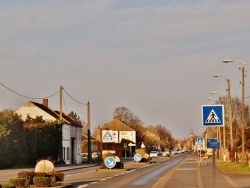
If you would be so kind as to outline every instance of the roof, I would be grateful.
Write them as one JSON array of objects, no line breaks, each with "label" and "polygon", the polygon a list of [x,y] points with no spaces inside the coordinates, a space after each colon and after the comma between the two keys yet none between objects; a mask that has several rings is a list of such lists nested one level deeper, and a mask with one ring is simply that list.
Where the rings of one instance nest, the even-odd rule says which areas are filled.
[{"label": "roof", "polygon": [[125,124],[121,121],[117,119],[115,119],[110,122],[102,126],[101,128],[106,129],[112,130],[115,131],[136,131],[130,127],[129,126]]},{"label": "roof", "polygon": [[[60,119],[60,112],[58,111],[54,111],[48,107],[42,104],[36,102],[31,101],[27,102],[24,106],[28,107],[32,106],[32,104],[40,109],[45,112],[52,116],[56,119]],[[64,123],[77,127],[82,127],[82,125],[77,122],[72,118],[64,113],[62,113],[62,116]]]},{"label": "roof", "polygon": [[29,103],[32,103],[39,108],[52,116],[57,119],[61,118],[60,117],[57,113],[48,107],[47,107],[42,104],[31,101],[27,102]]},{"label": "roof", "polygon": [[[71,125],[78,127],[82,127],[82,125],[77,122],[71,117],[67,115],[64,113],[62,113],[62,118],[65,120]],[[56,114],[59,115],[60,118],[60,112],[59,111],[55,111]]]}]

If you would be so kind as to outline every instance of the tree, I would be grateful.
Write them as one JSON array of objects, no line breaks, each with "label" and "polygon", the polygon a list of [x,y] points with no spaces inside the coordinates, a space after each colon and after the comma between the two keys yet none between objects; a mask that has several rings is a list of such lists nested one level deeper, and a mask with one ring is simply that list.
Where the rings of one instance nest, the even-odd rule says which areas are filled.
[{"label": "tree", "polygon": [[62,146],[62,124],[59,123],[55,121],[56,122],[36,123],[25,123],[24,127],[27,133],[27,140],[29,140],[28,144],[27,145],[29,149],[27,152],[29,157],[29,163],[31,164],[35,164],[37,160],[43,159],[47,159],[56,161],[60,155],[61,150]]},{"label": "tree", "polygon": [[0,139],[5,137],[9,135],[11,131],[7,129],[7,127],[5,123],[1,121],[3,120],[0,119]]},{"label": "tree", "polygon": [[22,160],[25,153],[24,147],[25,148],[26,147],[25,140],[25,133],[22,126],[23,122],[19,116],[15,114],[12,110],[5,110],[0,112],[0,123],[1,131],[0,131],[2,136],[0,136],[0,168],[9,167],[13,165],[19,164]]},{"label": "tree", "polygon": [[77,123],[81,124],[80,116],[77,115],[76,112],[71,111],[68,115],[69,116],[74,119]]},{"label": "tree", "polygon": [[119,116],[122,122],[129,126],[137,125],[141,125],[142,123],[142,122],[138,116],[133,114],[131,110],[129,108],[125,107],[117,107],[114,111],[113,115],[115,116],[113,117]]}]

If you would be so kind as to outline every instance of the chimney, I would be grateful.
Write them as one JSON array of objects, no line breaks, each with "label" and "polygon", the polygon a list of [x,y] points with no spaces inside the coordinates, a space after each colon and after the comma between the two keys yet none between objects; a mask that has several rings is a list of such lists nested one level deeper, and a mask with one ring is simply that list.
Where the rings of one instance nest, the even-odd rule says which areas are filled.
[{"label": "chimney", "polygon": [[118,119],[118,120],[122,121],[121,118],[121,116],[117,115],[116,116],[115,114],[114,119]]},{"label": "chimney", "polygon": [[46,107],[48,107],[48,99],[43,99],[43,105]]}]

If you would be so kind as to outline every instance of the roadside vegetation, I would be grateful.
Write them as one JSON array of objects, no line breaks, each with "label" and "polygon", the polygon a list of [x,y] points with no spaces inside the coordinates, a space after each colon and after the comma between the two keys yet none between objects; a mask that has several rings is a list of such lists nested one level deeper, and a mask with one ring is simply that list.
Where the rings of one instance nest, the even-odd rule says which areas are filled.
[{"label": "roadside vegetation", "polygon": [[217,161],[216,164],[217,167],[221,170],[226,173],[241,174],[250,174],[250,166],[245,163],[240,162],[234,163],[236,162],[231,162]]}]

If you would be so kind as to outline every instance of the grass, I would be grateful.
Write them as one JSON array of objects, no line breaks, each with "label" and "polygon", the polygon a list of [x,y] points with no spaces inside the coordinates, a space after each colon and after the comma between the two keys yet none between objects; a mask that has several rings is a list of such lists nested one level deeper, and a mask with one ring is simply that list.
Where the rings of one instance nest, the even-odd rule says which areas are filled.
[{"label": "grass", "polygon": [[250,174],[250,168],[247,164],[243,163],[226,162],[222,161],[216,161],[216,166],[221,170],[226,173],[241,174]]}]

